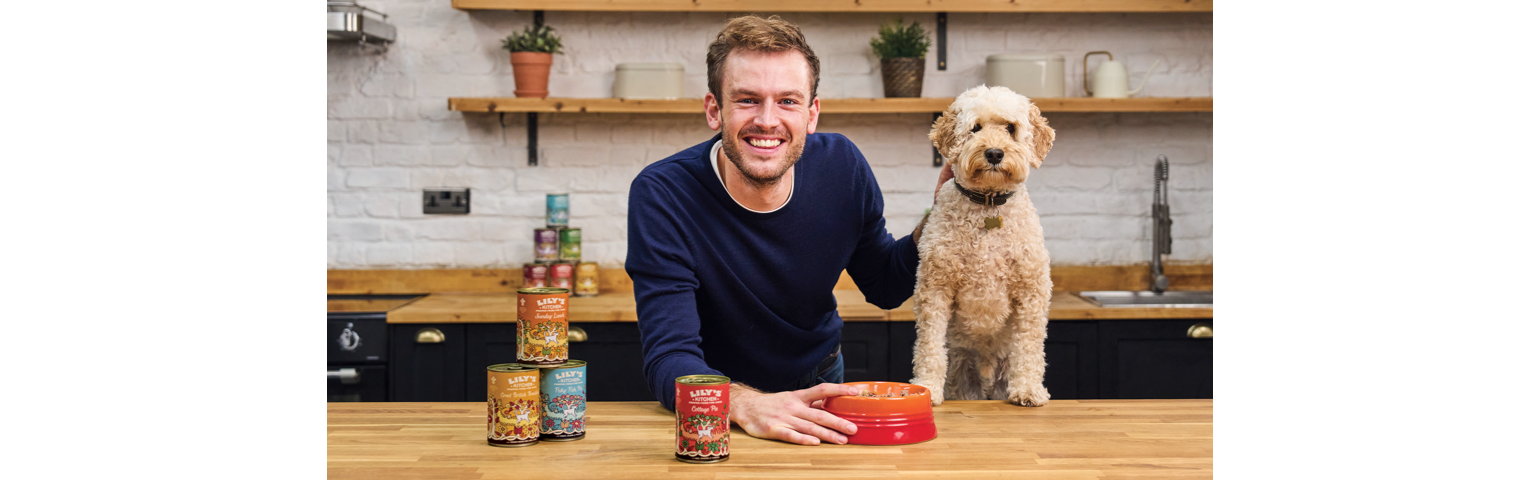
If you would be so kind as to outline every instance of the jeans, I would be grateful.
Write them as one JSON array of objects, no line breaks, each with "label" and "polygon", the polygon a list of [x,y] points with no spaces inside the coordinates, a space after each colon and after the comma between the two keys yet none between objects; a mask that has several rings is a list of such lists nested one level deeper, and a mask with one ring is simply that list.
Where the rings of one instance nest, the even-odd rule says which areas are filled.
[{"label": "jeans", "polygon": [[837,351],[833,356],[833,362],[821,362],[819,366],[810,371],[799,380],[794,390],[806,389],[821,383],[844,383],[844,364],[842,352]]}]

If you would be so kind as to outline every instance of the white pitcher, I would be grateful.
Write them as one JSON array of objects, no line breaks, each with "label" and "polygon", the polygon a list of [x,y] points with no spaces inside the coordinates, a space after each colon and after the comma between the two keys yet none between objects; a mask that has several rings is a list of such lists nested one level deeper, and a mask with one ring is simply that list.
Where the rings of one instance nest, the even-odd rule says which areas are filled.
[{"label": "white pitcher", "polygon": [[[1088,52],[1083,59],[1083,70],[1086,74],[1084,80],[1087,94],[1096,98],[1126,98],[1139,92],[1145,84],[1153,71],[1160,63],[1159,59],[1152,65],[1139,86],[1131,91],[1128,90],[1129,80],[1126,68],[1120,63],[1114,60],[1111,52],[1101,51]],[[1094,74],[1094,87],[1092,82],[1093,78],[1088,69],[1088,60],[1090,56],[1097,54],[1107,54],[1108,60],[1102,64]]]}]

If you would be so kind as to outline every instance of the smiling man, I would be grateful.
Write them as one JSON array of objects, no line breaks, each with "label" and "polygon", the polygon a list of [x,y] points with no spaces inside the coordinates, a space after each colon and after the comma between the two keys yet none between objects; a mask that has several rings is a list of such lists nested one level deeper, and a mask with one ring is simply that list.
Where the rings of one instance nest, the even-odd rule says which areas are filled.
[{"label": "smiling man", "polygon": [[[730,419],[752,436],[803,444],[844,443],[857,427],[818,408],[825,397],[858,393],[843,384],[843,357],[839,351],[841,324],[832,290],[845,269],[871,304],[894,309],[913,294],[918,258],[916,241],[924,222],[909,236],[895,240],[885,227],[882,195],[868,164],[855,145],[839,134],[815,134],[820,108],[817,92],[819,61],[796,26],[778,19],[748,16],[730,20],[710,46],[707,58],[709,93],[703,102],[708,125],[720,135],[646,167],[635,179],[630,189],[626,270],[633,280],[644,351],[644,371],[654,396],[667,408],[674,408],[674,380],[683,375],[712,374],[732,377]],[[950,169],[943,169],[937,186],[949,178]]]}]

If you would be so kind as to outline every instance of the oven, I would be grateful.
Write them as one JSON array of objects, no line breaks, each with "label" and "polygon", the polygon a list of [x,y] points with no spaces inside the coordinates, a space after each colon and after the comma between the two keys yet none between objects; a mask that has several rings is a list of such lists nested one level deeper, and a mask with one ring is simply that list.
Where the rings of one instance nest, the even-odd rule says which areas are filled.
[{"label": "oven", "polygon": [[389,400],[388,375],[388,350],[389,342],[386,315],[388,311],[409,303],[420,296],[338,296],[328,295],[327,348],[327,402],[381,402]]}]

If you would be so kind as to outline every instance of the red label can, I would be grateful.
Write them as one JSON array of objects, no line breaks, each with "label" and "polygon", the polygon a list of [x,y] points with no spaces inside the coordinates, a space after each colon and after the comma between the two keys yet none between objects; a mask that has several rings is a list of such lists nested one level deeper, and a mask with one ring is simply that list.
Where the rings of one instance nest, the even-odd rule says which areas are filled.
[{"label": "red label can", "polygon": [[571,289],[573,285],[574,264],[559,262],[550,265],[549,274],[550,280],[547,285],[554,288],[562,288]]},{"label": "red label can", "polygon": [[730,378],[724,376],[712,375],[691,375],[676,378],[676,459],[688,463],[715,463],[727,460],[729,453],[729,435],[730,427],[728,414]]},{"label": "red label can", "polygon": [[523,266],[524,281],[523,288],[537,288],[550,286],[548,279],[549,275],[548,265],[530,263]]}]

